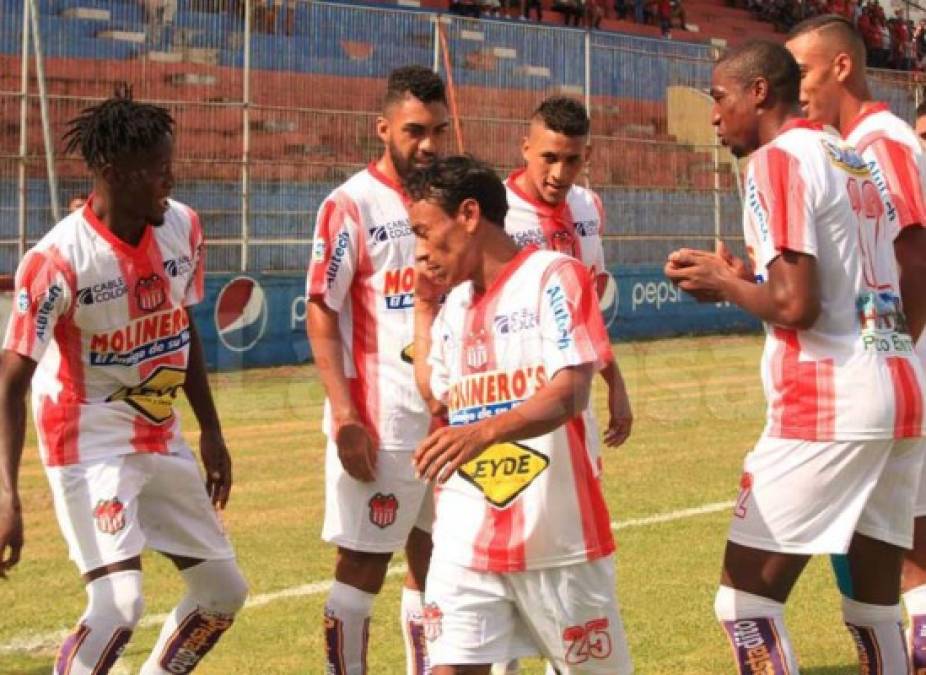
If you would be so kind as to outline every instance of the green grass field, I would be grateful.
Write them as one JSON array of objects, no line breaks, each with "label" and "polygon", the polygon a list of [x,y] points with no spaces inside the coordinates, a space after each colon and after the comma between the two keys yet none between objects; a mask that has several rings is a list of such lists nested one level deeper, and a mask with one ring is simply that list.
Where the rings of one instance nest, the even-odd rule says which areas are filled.
[{"label": "green grass field", "polygon": [[[715,674],[732,672],[729,649],[713,615],[713,599],[730,510],[716,505],[735,499],[742,457],[761,430],[764,406],[757,372],[762,339],[751,336],[687,338],[617,345],[615,349],[629,385],[636,417],[634,434],[624,448],[606,451],[604,485],[613,520],[618,523],[618,591],[637,669],[639,674]],[[311,584],[329,579],[334,552],[319,540],[323,508],[323,439],[320,428],[323,394],[312,366],[267,369],[214,375],[213,384],[228,443],[235,457],[236,482],[225,518],[257,605],[248,607],[197,672],[215,674],[324,673],[321,622],[324,594]],[[45,674],[51,671],[58,633],[69,629],[84,608],[84,592],[55,524],[49,492],[31,434],[22,472],[21,488],[26,521],[26,546],[22,562],[6,583],[0,582],[0,674]],[[828,675],[858,673],[853,646],[842,624],[837,594],[827,560],[814,560],[792,595],[787,616],[804,674]],[[391,576],[375,608],[369,663],[371,673],[400,674],[405,670],[398,620],[399,576]],[[180,596],[183,585],[171,566],[154,554],[145,557],[147,614],[166,612]],[[157,626],[139,628],[114,673],[136,672],[156,638]],[[596,380],[595,401],[603,420],[603,391]],[[542,673],[539,662],[529,662],[524,672]],[[188,430],[195,426],[187,408],[181,411]],[[698,515],[676,512],[715,504]],[[671,513],[662,522],[643,519]],[[298,587],[297,592],[268,596]]]}]

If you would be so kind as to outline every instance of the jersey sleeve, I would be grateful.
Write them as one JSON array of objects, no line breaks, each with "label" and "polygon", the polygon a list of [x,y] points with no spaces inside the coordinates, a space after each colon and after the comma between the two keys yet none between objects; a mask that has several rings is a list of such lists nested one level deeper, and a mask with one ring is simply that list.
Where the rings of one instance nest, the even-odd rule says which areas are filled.
[{"label": "jersey sleeve", "polygon": [[197,304],[203,300],[205,293],[204,287],[205,273],[205,245],[204,234],[198,214],[194,210],[189,209],[191,227],[190,236],[190,243],[192,266],[192,272],[187,284],[184,300],[184,305],[188,307]]},{"label": "jersey sleeve", "polygon": [[431,327],[431,346],[427,362],[431,369],[430,382],[431,394],[438,401],[444,401],[449,389],[449,377],[448,356],[446,348],[448,335],[450,335],[444,309],[442,308]]},{"label": "jersey sleeve", "polygon": [[751,242],[756,265],[765,268],[785,250],[817,257],[817,244],[815,217],[822,192],[820,177],[826,170],[824,166],[817,166],[809,159],[803,160],[781,148],[772,146],[751,160],[747,173],[746,198],[746,213],[756,240]]},{"label": "jersey sleeve", "polygon": [[72,293],[65,276],[45,253],[31,250],[22,260],[16,273],[14,305],[10,316],[3,348],[38,362],[53,339],[56,326],[60,318],[66,314],[71,303]]},{"label": "jersey sleeve", "polygon": [[547,271],[542,283],[539,316],[542,359],[549,379],[560,369],[591,363],[599,370],[611,357],[610,341],[602,320],[597,297],[591,278],[586,268],[577,261],[570,259],[555,262]]},{"label": "jersey sleeve", "polygon": [[924,199],[923,180],[921,169],[924,165],[918,161],[917,153],[910,146],[888,137],[880,137],[872,142],[865,154],[873,157],[883,175],[885,191],[881,196],[890,202],[885,205],[894,230],[893,234],[895,238],[905,228],[916,225],[926,226],[926,199]]},{"label": "jersey sleeve", "polygon": [[352,283],[357,267],[359,252],[359,213],[355,203],[345,194],[336,192],[323,203],[318,213],[307,279],[307,297],[312,300],[321,300],[334,311],[340,310]]}]

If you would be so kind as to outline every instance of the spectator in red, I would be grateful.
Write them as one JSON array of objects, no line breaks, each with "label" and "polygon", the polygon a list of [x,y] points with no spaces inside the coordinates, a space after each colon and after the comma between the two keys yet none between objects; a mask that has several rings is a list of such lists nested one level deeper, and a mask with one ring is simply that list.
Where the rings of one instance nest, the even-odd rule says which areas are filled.
[{"label": "spectator in red", "polygon": [[671,25],[672,9],[670,0],[658,0],[657,13],[662,36],[667,39],[671,39]]}]

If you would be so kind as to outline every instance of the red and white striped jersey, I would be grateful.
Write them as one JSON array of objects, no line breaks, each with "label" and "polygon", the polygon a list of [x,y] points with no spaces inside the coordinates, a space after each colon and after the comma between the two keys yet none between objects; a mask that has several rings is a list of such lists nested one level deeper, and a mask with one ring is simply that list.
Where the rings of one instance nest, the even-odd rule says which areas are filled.
[{"label": "red and white striped jersey", "polygon": [[171,200],[162,226],[148,226],[135,248],[116,237],[95,215],[90,204],[59,222],[22,260],[17,271],[15,307],[10,318],[4,346],[38,363],[32,383],[33,410],[42,460],[48,466],[62,466],[130,453],[174,453],[185,447],[172,403],[185,380],[191,339],[187,307],[202,300],[204,289],[203,233],[196,212],[183,204]]},{"label": "red and white striped jersey", "polygon": [[[414,335],[413,303],[415,282],[414,254],[415,239],[410,226],[405,193],[372,165],[356,174],[327,197],[319,209],[307,282],[307,298],[321,301],[338,313],[345,374],[350,382],[353,402],[367,428],[382,450],[411,450],[426,436],[430,421],[430,414],[415,384],[410,351]],[[330,405],[326,401],[323,428],[330,438],[333,434]]]},{"label": "red and white striped jersey", "polygon": [[516,180],[525,172],[521,169],[511,174],[505,182],[509,208],[505,222],[505,230],[520,248],[531,245],[560,252],[580,260],[589,268],[593,277],[604,270],[605,266],[602,237],[605,225],[605,218],[602,203],[598,195],[592,191],[576,185],[570,188],[564,201],[556,206],[532,198],[517,186]]},{"label": "red and white striped jersey", "polygon": [[[468,424],[516,407],[543,387],[560,369],[590,363],[600,367],[611,348],[587,270],[575,260],[563,255],[530,247],[519,252],[483,296],[475,297],[471,281],[453,288],[432,327],[431,384],[433,394],[447,404],[450,425]],[[433,534],[435,556],[479,571],[510,572],[571,564],[608,555],[614,550],[608,511],[586,445],[583,416],[577,416],[553,432],[523,441],[493,445],[458,470],[436,493],[436,517]]]},{"label": "red and white striped jersey", "polygon": [[777,138],[754,153],[747,167],[744,212],[744,232],[747,249],[753,261],[758,282],[767,279],[768,267],[785,249],[815,257],[820,287],[821,315],[809,330],[795,330],[766,324],[767,337],[762,362],[762,375],[768,406],[766,436],[812,440],[859,440],[898,437],[919,437],[923,431],[923,375],[906,328],[898,297],[896,264],[890,239],[885,236],[885,208],[867,164],[852,147],[807,121],[794,121],[785,126]]}]

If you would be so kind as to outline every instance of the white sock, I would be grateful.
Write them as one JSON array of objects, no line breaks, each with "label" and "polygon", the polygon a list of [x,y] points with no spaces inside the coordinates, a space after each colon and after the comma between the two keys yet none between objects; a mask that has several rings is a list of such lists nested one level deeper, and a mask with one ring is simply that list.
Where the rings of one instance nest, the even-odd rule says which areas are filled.
[{"label": "white sock", "polygon": [[325,628],[327,663],[327,674],[332,675],[366,675],[366,661],[369,633],[369,619],[375,595],[334,580],[325,607]]},{"label": "white sock", "polygon": [[715,598],[715,613],[726,633],[733,649],[738,673],[760,672],[777,675],[796,675],[798,671],[797,663],[783,619],[784,605],[771,599],[737,590],[721,585]]},{"label": "white sock", "polygon": [[909,672],[908,659],[902,627],[902,612],[899,604],[887,606],[862,603],[843,597],[842,604],[844,621],[856,644],[859,658],[861,672],[866,672],[872,675],[890,675]]},{"label": "white sock", "polygon": [[[518,675],[521,673],[520,664],[518,659],[513,659],[506,663],[496,663],[492,665],[491,675]],[[546,668],[550,668],[549,663]]]},{"label": "white sock", "polygon": [[59,651],[54,670],[55,675],[106,675],[122,652],[143,612],[142,583],[142,573],[135,569],[108,574],[87,584],[88,606],[75,631],[66,638]]},{"label": "white sock", "polygon": [[428,657],[422,616],[424,601],[424,594],[420,591],[411,589],[403,586],[401,598],[401,623],[406,656],[406,675],[430,675],[431,671],[430,664]]},{"label": "white sock", "polygon": [[247,596],[247,585],[234,560],[207,561],[181,571],[189,591],[169,614],[151,654],[140,670],[140,675],[180,675],[191,672],[232,624],[234,616],[243,605]]},{"label": "white sock", "polygon": [[919,672],[919,670],[926,669],[926,585],[921,585],[903,594],[903,600],[910,618],[910,622],[907,634],[907,643],[913,666],[914,672]]}]

